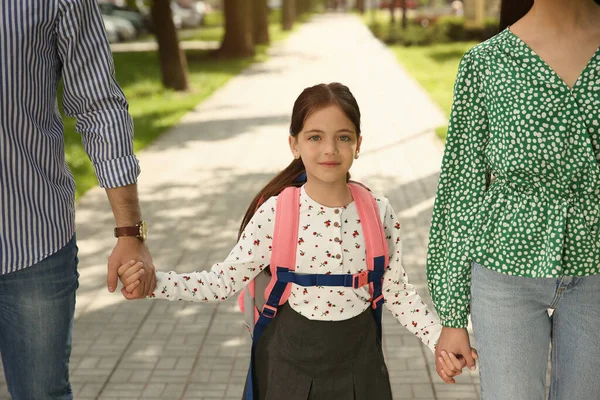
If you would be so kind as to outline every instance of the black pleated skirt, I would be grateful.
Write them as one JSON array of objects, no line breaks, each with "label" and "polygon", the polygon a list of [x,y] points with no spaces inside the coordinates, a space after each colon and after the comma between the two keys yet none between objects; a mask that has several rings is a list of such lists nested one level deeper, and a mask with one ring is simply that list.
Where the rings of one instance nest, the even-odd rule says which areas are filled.
[{"label": "black pleated skirt", "polygon": [[[342,321],[317,321],[306,319],[286,304],[279,309],[277,315],[265,330],[256,347],[254,371],[255,400],[392,400],[389,376],[384,360],[376,323],[370,308],[358,316]],[[247,400],[244,393],[243,400]]]}]

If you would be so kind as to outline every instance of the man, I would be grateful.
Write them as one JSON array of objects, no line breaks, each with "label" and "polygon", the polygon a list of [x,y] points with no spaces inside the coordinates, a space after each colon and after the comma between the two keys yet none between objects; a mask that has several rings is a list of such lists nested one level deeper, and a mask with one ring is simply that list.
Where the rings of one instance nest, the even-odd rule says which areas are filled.
[{"label": "man", "polygon": [[[154,269],[150,255],[143,242],[143,224],[138,202],[136,182],[139,170],[132,143],[133,128],[126,101],[114,78],[112,58],[96,0],[3,0],[0,4],[0,308],[0,349],[9,391],[14,400],[72,399],[68,371],[76,289],[78,285],[77,256],[74,227],[74,180],[65,163],[63,125],[57,106],[57,86],[62,77],[64,85],[64,111],[77,119],[76,129],[81,133],[84,146],[94,166],[100,185],[105,188],[115,217],[117,244],[109,258],[107,284],[112,293],[117,286],[117,267],[130,259],[141,260],[149,272]],[[146,295],[154,286],[152,273],[148,273],[132,295],[124,293],[127,297]]]}]

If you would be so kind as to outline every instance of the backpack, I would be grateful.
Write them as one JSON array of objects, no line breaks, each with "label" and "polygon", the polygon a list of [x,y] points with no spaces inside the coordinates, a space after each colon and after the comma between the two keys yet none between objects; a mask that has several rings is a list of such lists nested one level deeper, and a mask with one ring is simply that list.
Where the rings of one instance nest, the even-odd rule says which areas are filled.
[{"label": "backpack", "polygon": [[373,313],[378,327],[379,338],[381,339],[381,306],[384,301],[382,291],[382,280],[389,261],[388,247],[376,201],[368,189],[359,183],[350,181],[349,187],[357,209],[365,239],[367,270],[356,274],[295,274],[295,267],[299,222],[300,188],[292,186],[286,188],[278,195],[271,256],[269,268],[271,275],[267,275],[264,270],[252,280],[238,296],[238,304],[244,314],[244,318],[253,340],[250,366],[246,386],[246,400],[254,399],[253,380],[254,355],[257,342],[266,327],[277,314],[278,307],[286,302],[291,292],[291,283],[307,287],[314,286],[336,286],[358,288],[369,285]]}]

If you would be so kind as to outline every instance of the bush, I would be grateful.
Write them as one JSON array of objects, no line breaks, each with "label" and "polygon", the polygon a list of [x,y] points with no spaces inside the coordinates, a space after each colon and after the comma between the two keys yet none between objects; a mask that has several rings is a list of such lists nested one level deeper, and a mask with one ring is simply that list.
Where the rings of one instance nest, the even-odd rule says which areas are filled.
[{"label": "bush", "polygon": [[465,27],[465,22],[463,17],[445,16],[437,19],[436,26],[442,37],[446,37],[448,41],[454,42],[471,41],[483,41],[488,39],[498,33],[498,28],[499,22],[497,18],[487,18],[484,23],[484,28],[479,28]]},{"label": "bush", "polygon": [[465,41],[467,36],[466,31],[464,24],[464,18],[460,17],[452,16],[444,16],[437,19],[435,23],[436,28],[439,32],[440,36],[445,38],[449,41]]},{"label": "bush", "polygon": [[387,26],[379,22],[376,21],[370,24],[369,23],[369,28],[375,37],[379,39],[380,40],[385,41],[387,32],[386,31]]},{"label": "bush", "polygon": [[399,24],[392,25],[388,23],[375,22],[370,24],[370,29],[376,37],[388,44],[400,44],[406,46],[411,46],[428,45],[436,43],[458,42],[471,41],[483,41],[488,39],[498,32],[498,20],[494,18],[487,18],[483,28],[475,28],[465,27],[465,22],[463,17],[448,16],[442,16],[435,18],[417,18],[410,20],[407,27],[404,31]]},{"label": "bush", "polygon": [[405,30],[400,27],[391,28],[386,43],[398,43],[407,46],[427,45],[432,43],[432,29],[423,27],[415,24],[409,24]]},{"label": "bush", "polygon": [[499,33],[499,23],[500,23],[498,18],[494,18],[490,17],[485,19],[485,24],[484,29],[482,33],[482,40],[486,40],[492,37],[498,33]]}]

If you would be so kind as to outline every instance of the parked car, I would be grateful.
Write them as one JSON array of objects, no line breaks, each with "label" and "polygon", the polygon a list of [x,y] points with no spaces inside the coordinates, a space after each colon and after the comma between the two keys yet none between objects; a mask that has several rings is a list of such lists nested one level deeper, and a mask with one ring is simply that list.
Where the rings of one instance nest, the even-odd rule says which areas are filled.
[{"label": "parked car", "polygon": [[[130,41],[136,38],[137,33],[135,27],[130,21],[123,18],[113,16],[103,15],[104,24],[108,34],[110,28],[112,37],[109,37],[109,42],[113,43],[116,42]],[[114,35],[113,30],[116,31],[116,41]]]},{"label": "parked car", "polygon": [[105,15],[102,15],[104,25],[106,33],[109,43],[115,43],[119,42],[119,37],[118,30],[117,26],[114,21],[110,19],[111,18]]},{"label": "parked car", "polygon": [[135,29],[137,34],[144,33],[147,29],[147,18],[137,11],[124,7],[120,7],[115,5],[111,3],[98,3],[102,14],[113,17],[118,17],[124,19],[128,21],[133,25]]},{"label": "parked car", "polygon": [[177,28],[194,28],[203,24],[206,11],[206,5],[202,2],[188,2],[183,5],[176,1],[172,1],[171,5],[173,14],[173,19]]},{"label": "parked car", "polygon": [[268,0],[267,3],[268,7],[270,10],[283,8],[282,7],[282,0]]}]

